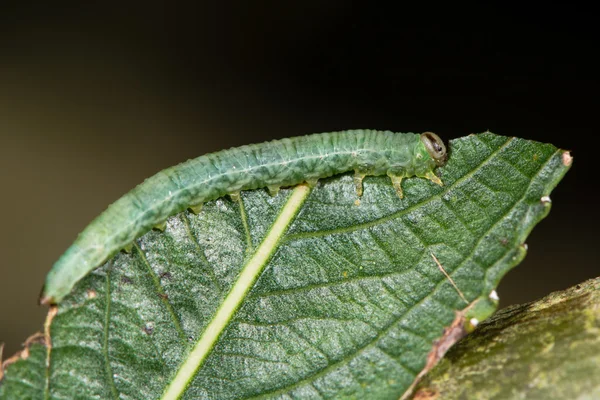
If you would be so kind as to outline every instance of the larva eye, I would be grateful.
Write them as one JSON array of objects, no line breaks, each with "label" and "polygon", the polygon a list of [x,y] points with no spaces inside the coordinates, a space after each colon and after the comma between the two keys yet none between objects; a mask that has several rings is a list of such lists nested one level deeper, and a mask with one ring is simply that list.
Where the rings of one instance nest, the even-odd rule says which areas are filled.
[{"label": "larva eye", "polygon": [[447,153],[446,148],[443,142],[435,133],[429,132],[425,132],[421,134],[421,140],[425,146],[428,152],[438,166],[442,166],[446,163],[447,159]]}]

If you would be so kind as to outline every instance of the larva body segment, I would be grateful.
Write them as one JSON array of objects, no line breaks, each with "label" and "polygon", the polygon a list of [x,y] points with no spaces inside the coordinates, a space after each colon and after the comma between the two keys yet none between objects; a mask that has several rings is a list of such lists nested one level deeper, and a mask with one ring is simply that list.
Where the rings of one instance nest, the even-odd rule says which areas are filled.
[{"label": "larva body segment", "polygon": [[434,134],[395,133],[388,131],[352,130],[302,136],[234,148],[198,157],[162,171],[149,178],[111,205],[82,231],[74,242],[54,265],[47,276],[40,300],[41,304],[52,304],[60,302],[84,276],[122,249],[130,247],[134,240],[154,227],[162,227],[168,217],[190,208],[199,213],[202,203],[233,193],[265,187],[274,193],[280,187],[292,186],[304,182],[315,182],[319,179],[354,170],[358,195],[362,190],[362,178],[367,175],[389,175],[401,197],[400,179],[404,177],[419,176],[441,183],[433,173],[435,167],[446,162],[446,151],[442,141]]}]

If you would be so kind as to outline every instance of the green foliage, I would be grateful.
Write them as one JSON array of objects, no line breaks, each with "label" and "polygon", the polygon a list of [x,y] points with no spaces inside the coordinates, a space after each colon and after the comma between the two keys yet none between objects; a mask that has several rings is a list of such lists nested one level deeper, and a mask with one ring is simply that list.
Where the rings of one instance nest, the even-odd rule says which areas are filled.
[{"label": "green foliage", "polygon": [[[504,274],[525,256],[524,240],[535,224],[548,214],[550,203],[546,197],[569,168],[565,152],[550,145],[485,133],[451,141],[449,163],[441,169],[442,188],[418,177],[403,181],[404,199],[399,199],[387,177],[365,178],[363,195],[358,203],[351,173],[320,181],[312,191],[305,186],[282,190],[272,198],[265,189],[242,192],[240,201],[223,198],[207,203],[198,215],[187,212],[169,218],[165,232],[153,231],[138,239],[131,254],[121,253],[82,281],[60,305],[50,327],[52,348],[45,363],[31,357],[8,367],[0,389],[0,399],[57,397],[150,399],[182,394],[183,398],[243,399],[298,398],[399,398],[408,390],[425,366],[429,352],[466,304],[479,301],[472,316],[483,320],[494,310],[487,299]],[[455,283],[457,290],[431,257],[435,256]]]}]

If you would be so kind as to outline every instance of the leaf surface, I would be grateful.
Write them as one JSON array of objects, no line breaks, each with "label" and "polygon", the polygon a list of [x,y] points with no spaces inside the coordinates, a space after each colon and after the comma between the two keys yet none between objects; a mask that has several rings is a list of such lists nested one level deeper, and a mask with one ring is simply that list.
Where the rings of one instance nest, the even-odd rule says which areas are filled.
[{"label": "leaf surface", "polygon": [[526,235],[550,211],[547,196],[570,167],[570,156],[552,145],[484,133],[451,141],[448,164],[439,171],[444,187],[416,177],[403,181],[404,199],[399,199],[387,177],[366,177],[363,195],[358,202],[351,173],[321,180],[313,190],[305,185],[284,189],[274,198],[265,190],[243,191],[239,202],[226,197],[207,203],[197,216],[189,211],[169,218],[165,232],[153,231],[136,240],[131,254],[120,253],[79,283],[73,293],[58,305],[57,315],[48,324],[50,348],[42,364],[32,357],[7,366],[0,390],[0,398],[11,398],[29,382],[29,398],[116,398],[139,399],[175,398],[238,399],[364,398],[398,399],[406,393],[427,365],[428,357],[460,311],[471,306],[469,318],[485,319],[493,309],[472,307],[480,301],[486,301],[504,274],[524,257]]}]

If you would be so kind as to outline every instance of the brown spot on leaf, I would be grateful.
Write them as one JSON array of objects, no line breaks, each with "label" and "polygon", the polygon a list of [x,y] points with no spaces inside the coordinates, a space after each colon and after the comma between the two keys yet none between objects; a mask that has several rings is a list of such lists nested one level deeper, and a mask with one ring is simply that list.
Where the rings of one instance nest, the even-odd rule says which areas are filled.
[{"label": "brown spot on leaf", "polygon": [[154,324],[152,323],[147,323],[144,327],[143,329],[146,334],[151,335],[154,331]]},{"label": "brown spot on leaf", "polygon": [[172,278],[172,274],[170,272],[166,271],[161,273],[160,272],[159,278],[162,279],[166,279],[168,280]]}]

